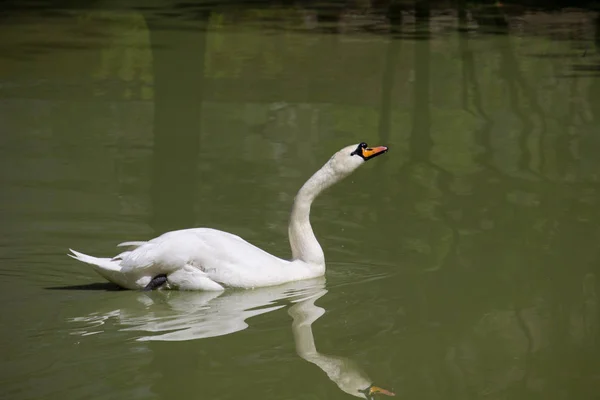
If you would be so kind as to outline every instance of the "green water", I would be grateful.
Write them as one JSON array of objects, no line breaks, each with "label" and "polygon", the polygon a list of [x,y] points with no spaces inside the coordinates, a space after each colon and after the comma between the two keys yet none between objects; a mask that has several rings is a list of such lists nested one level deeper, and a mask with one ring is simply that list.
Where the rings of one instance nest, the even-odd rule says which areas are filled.
[{"label": "green water", "polygon": [[[600,388],[598,278],[600,228],[600,81],[596,14],[590,10],[536,11],[478,7],[458,10],[416,9],[409,3],[390,13],[393,24],[360,2],[341,13],[322,4],[290,7],[261,5],[201,7],[48,9],[35,3],[3,13],[0,29],[0,225],[1,326],[0,397],[8,399],[344,399],[373,383],[405,399],[597,399]],[[288,257],[287,222],[293,197],[304,181],[341,147],[362,141],[391,149],[318,198],[313,207],[312,224],[328,259],[326,278],[273,288],[216,293],[118,291],[89,268],[65,256],[70,247],[97,256],[113,256],[120,241],[147,239],[171,229],[204,226],[230,231],[278,256]]]}]

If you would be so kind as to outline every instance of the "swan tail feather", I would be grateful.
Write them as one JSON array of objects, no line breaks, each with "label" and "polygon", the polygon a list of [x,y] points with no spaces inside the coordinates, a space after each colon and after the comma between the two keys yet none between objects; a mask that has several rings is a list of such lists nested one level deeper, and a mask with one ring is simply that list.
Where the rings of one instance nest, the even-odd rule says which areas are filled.
[{"label": "swan tail feather", "polygon": [[137,247],[141,246],[147,243],[146,241],[130,241],[126,242],[123,242],[117,245],[117,247],[126,247],[130,246]]},{"label": "swan tail feather", "polygon": [[97,266],[101,268],[113,271],[120,271],[120,267],[119,263],[112,262],[110,258],[99,258],[91,256],[78,252],[74,250],[70,249],[73,254],[69,254],[67,255],[77,260],[88,264]]},{"label": "swan tail feather", "polygon": [[95,272],[107,280],[120,286],[126,288],[131,288],[126,277],[122,272],[119,262],[109,258],[99,258],[87,255],[71,249],[70,250],[72,254],[66,254],[69,256],[77,260],[91,265]]}]

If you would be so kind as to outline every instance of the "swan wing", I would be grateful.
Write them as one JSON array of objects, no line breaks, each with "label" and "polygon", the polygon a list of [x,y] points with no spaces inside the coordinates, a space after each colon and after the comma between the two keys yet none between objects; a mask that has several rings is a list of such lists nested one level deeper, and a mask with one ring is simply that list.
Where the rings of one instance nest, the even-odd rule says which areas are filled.
[{"label": "swan wing", "polygon": [[291,274],[302,274],[303,268],[286,268],[290,262],[278,258],[249,243],[238,236],[225,232],[208,228],[197,228],[169,232],[147,242],[141,244],[133,250],[119,254],[123,273],[133,273],[154,276],[160,274],[171,274],[177,271],[185,270],[191,273],[190,268],[195,268],[208,278],[225,286],[248,288],[261,286],[278,284],[290,280]]},{"label": "swan wing", "polygon": [[138,247],[148,242],[144,241],[129,241],[127,242],[123,242],[117,245],[117,247]]}]

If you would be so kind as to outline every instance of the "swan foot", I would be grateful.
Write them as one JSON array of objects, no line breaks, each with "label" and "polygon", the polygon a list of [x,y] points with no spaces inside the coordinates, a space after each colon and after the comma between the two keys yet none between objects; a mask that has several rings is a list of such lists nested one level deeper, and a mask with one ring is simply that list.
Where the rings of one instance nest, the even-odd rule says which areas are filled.
[{"label": "swan foot", "polygon": [[166,274],[160,274],[151,279],[152,280],[144,287],[143,291],[148,291],[155,290],[162,286],[163,284],[167,282],[167,278]]}]

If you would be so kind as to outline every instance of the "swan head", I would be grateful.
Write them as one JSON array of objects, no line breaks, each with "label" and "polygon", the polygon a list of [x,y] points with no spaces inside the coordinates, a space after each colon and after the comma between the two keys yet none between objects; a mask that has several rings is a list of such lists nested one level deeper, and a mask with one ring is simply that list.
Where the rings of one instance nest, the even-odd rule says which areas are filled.
[{"label": "swan head", "polygon": [[384,146],[370,147],[364,142],[363,142],[345,147],[332,156],[329,162],[333,170],[338,174],[344,176],[349,174],[367,161],[387,152],[389,147]]}]

